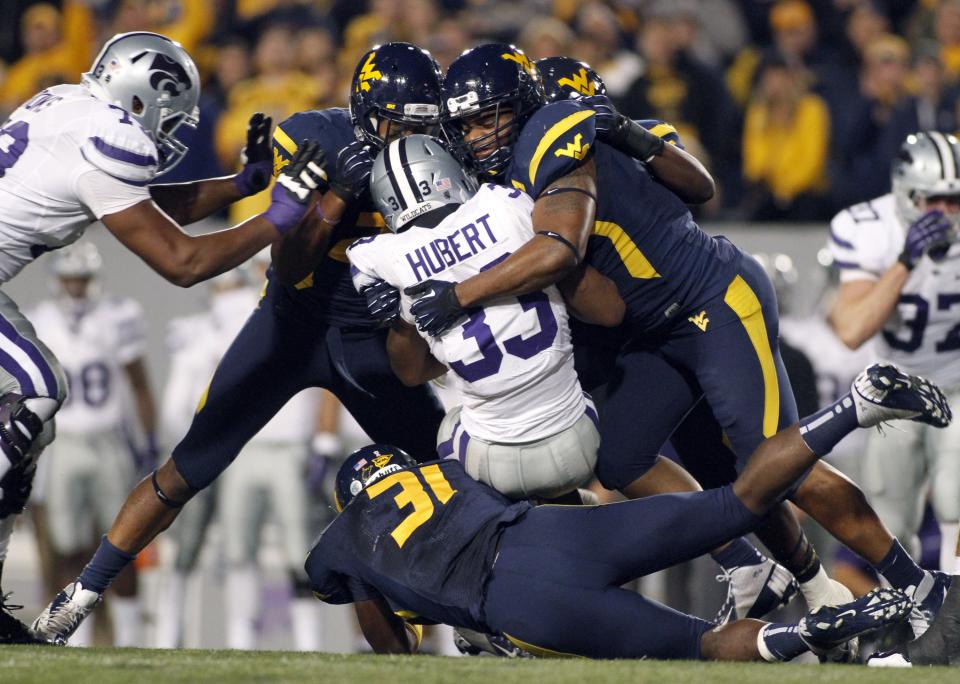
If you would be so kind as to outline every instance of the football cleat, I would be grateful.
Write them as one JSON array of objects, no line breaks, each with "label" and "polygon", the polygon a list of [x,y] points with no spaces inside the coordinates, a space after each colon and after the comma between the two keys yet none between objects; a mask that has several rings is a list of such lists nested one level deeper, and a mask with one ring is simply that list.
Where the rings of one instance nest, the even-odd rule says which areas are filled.
[{"label": "football cleat", "polygon": [[908,668],[912,667],[912,663],[905,654],[897,651],[880,651],[873,654],[867,658],[866,665],[870,667],[899,668]]},{"label": "football cleat", "polygon": [[48,642],[34,635],[26,625],[11,614],[11,611],[22,609],[22,606],[7,603],[10,594],[0,594],[0,644],[48,644]]},{"label": "football cleat", "polygon": [[748,618],[761,618],[771,612],[787,605],[799,591],[799,586],[790,572],[780,564],[770,559],[766,559],[761,563],[724,570],[716,579],[721,582],[729,582],[727,596],[715,619],[719,626],[733,620]]},{"label": "football cleat", "polygon": [[86,617],[90,614],[101,599],[102,595],[92,590],[84,589],[80,582],[76,581],[66,586],[37,618],[32,625],[32,629],[36,636],[56,645],[65,645]]},{"label": "football cleat", "polygon": [[534,657],[530,653],[522,649],[502,635],[491,635],[464,628],[454,627],[453,632],[454,643],[459,652],[465,655],[478,656],[488,655],[497,657],[514,658],[527,658]]},{"label": "football cleat", "polygon": [[881,588],[872,591],[852,602],[836,606],[825,606],[805,616],[799,623],[799,635],[811,650],[823,660],[839,662],[850,662],[857,658],[856,648],[850,645],[853,639],[906,619],[912,606],[912,600],[901,590]]},{"label": "football cleat", "polygon": [[859,374],[852,383],[851,390],[859,426],[870,427],[889,420],[908,419],[943,428],[951,422],[952,414],[946,398],[936,385],[922,377],[909,375],[890,363],[878,363],[869,367]]},{"label": "football cleat", "polygon": [[910,616],[910,623],[915,639],[921,637],[930,627],[942,605],[947,591],[951,584],[951,576],[938,571],[925,571],[924,578],[917,587],[908,587],[906,591],[913,602],[913,606]]}]

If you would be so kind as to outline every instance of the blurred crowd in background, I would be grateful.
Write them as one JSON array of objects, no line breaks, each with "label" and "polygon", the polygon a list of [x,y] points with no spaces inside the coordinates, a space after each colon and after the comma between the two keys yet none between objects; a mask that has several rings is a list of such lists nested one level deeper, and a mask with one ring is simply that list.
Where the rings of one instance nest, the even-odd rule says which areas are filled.
[{"label": "blurred crowd in background", "polygon": [[[675,125],[688,149],[705,162],[716,178],[721,192],[700,216],[711,220],[822,221],[844,206],[882,194],[889,188],[889,162],[907,133],[922,129],[957,132],[960,67],[960,0],[366,0],[63,0],[59,2],[5,0],[0,37],[0,118],[46,85],[77,81],[99,43],[116,32],[150,29],[180,41],[196,60],[204,78],[201,119],[188,159],[169,175],[169,180],[189,180],[234,170],[251,111],[265,111],[277,122],[300,110],[346,105],[348,84],[359,56],[373,44],[402,39],[429,49],[444,69],[462,50],[488,40],[512,41],[535,59],[564,54],[590,63],[604,79],[611,97],[626,115],[665,120]],[[260,208],[255,199],[233,210],[237,219]]]}]

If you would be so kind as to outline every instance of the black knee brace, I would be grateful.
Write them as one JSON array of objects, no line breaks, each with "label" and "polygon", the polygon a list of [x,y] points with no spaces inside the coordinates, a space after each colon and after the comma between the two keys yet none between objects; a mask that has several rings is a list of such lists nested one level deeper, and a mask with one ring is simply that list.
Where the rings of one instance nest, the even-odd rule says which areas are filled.
[{"label": "black knee brace", "polygon": [[32,411],[26,406],[24,396],[14,393],[9,393],[0,397],[0,446],[14,468],[24,459],[34,441],[43,430],[43,421]]}]

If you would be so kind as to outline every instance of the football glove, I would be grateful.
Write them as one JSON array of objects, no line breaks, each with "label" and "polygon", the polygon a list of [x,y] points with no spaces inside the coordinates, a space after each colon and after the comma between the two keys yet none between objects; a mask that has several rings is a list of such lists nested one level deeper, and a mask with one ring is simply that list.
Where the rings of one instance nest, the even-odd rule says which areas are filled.
[{"label": "football glove", "polygon": [[354,141],[340,151],[337,158],[335,176],[330,185],[332,191],[347,204],[358,199],[368,190],[370,177],[374,161],[374,156],[370,145],[362,141]]},{"label": "football glove", "polygon": [[935,210],[926,213],[914,222],[908,229],[903,250],[898,259],[908,270],[912,270],[925,254],[929,253],[935,257],[942,257],[952,238],[953,224],[942,212]]},{"label": "football glove", "polygon": [[272,150],[270,141],[272,125],[272,118],[258,112],[251,116],[248,124],[246,145],[241,152],[242,170],[235,178],[235,182],[238,189],[243,196],[249,196],[264,190],[269,184],[272,174]]},{"label": "football glove", "polygon": [[360,293],[365,297],[368,313],[378,322],[381,327],[387,327],[398,319],[400,312],[400,295],[399,290],[383,280],[378,280],[373,284],[364,288]]},{"label": "football glove", "polygon": [[663,152],[664,144],[663,139],[647,130],[643,126],[618,112],[610,99],[605,95],[595,95],[582,98],[578,101],[595,111],[595,125],[598,139],[640,161],[648,162]]},{"label": "football glove", "polygon": [[416,321],[418,330],[432,336],[439,336],[453,327],[457,321],[466,315],[466,310],[460,303],[455,291],[456,282],[429,279],[407,288],[403,291],[415,300],[411,306],[410,311]]},{"label": "football glove", "polygon": [[299,223],[307,209],[313,191],[327,181],[327,175],[323,168],[325,157],[324,151],[316,141],[302,140],[290,163],[280,172],[271,194],[271,205],[263,215],[283,235]]}]

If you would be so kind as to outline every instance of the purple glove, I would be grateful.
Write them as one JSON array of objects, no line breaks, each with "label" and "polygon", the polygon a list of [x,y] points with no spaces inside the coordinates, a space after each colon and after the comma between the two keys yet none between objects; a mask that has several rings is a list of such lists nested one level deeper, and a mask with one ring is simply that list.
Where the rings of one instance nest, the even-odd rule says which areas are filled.
[{"label": "purple glove", "polygon": [[382,327],[387,327],[398,319],[400,312],[400,295],[399,290],[383,280],[378,280],[377,282],[363,289],[361,293],[365,298],[368,312]]},{"label": "purple glove", "polygon": [[331,190],[341,199],[348,204],[362,196],[368,189],[370,177],[374,161],[374,156],[371,145],[362,141],[354,141],[341,150],[337,158],[335,177],[331,182]]},{"label": "purple glove", "polygon": [[325,157],[323,150],[316,141],[303,140],[298,147],[291,161],[280,173],[271,193],[271,205],[262,216],[272,223],[281,234],[285,234],[299,223],[306,211],[313,191],[326,182],[327,176],[323,168]]},{"label": "purple glove", "polygon": [[908,229],[903,250],[898,259],[908,270],[912,270],[925,254],[931,251],[939,251],[950,244],[952,238],[953,224],[943,213],[937,210],[933,210],[928,212],[915,221]]},{"label": "purple glove", "polygon": [[241,194],[246,197],[257,193],[265,189],[269,184],[272,174],[272,152],[270,140],[272,124],[272,118],[259,112],[251,116],[248,125],[246,145],[240,154],[244,167],[240,173],[236,175],[234,181]]},{"label": "purple glove", "polygon": [[411,306],[410,312],[415,317],[418,329],[432,336],[438,336],[452,328],[454,324],[466,315],[466,311],[459,302],[455,290],[456,283],[446,281],[430,279],[404,289],[404,293],[414,298],[414,302]]}]

